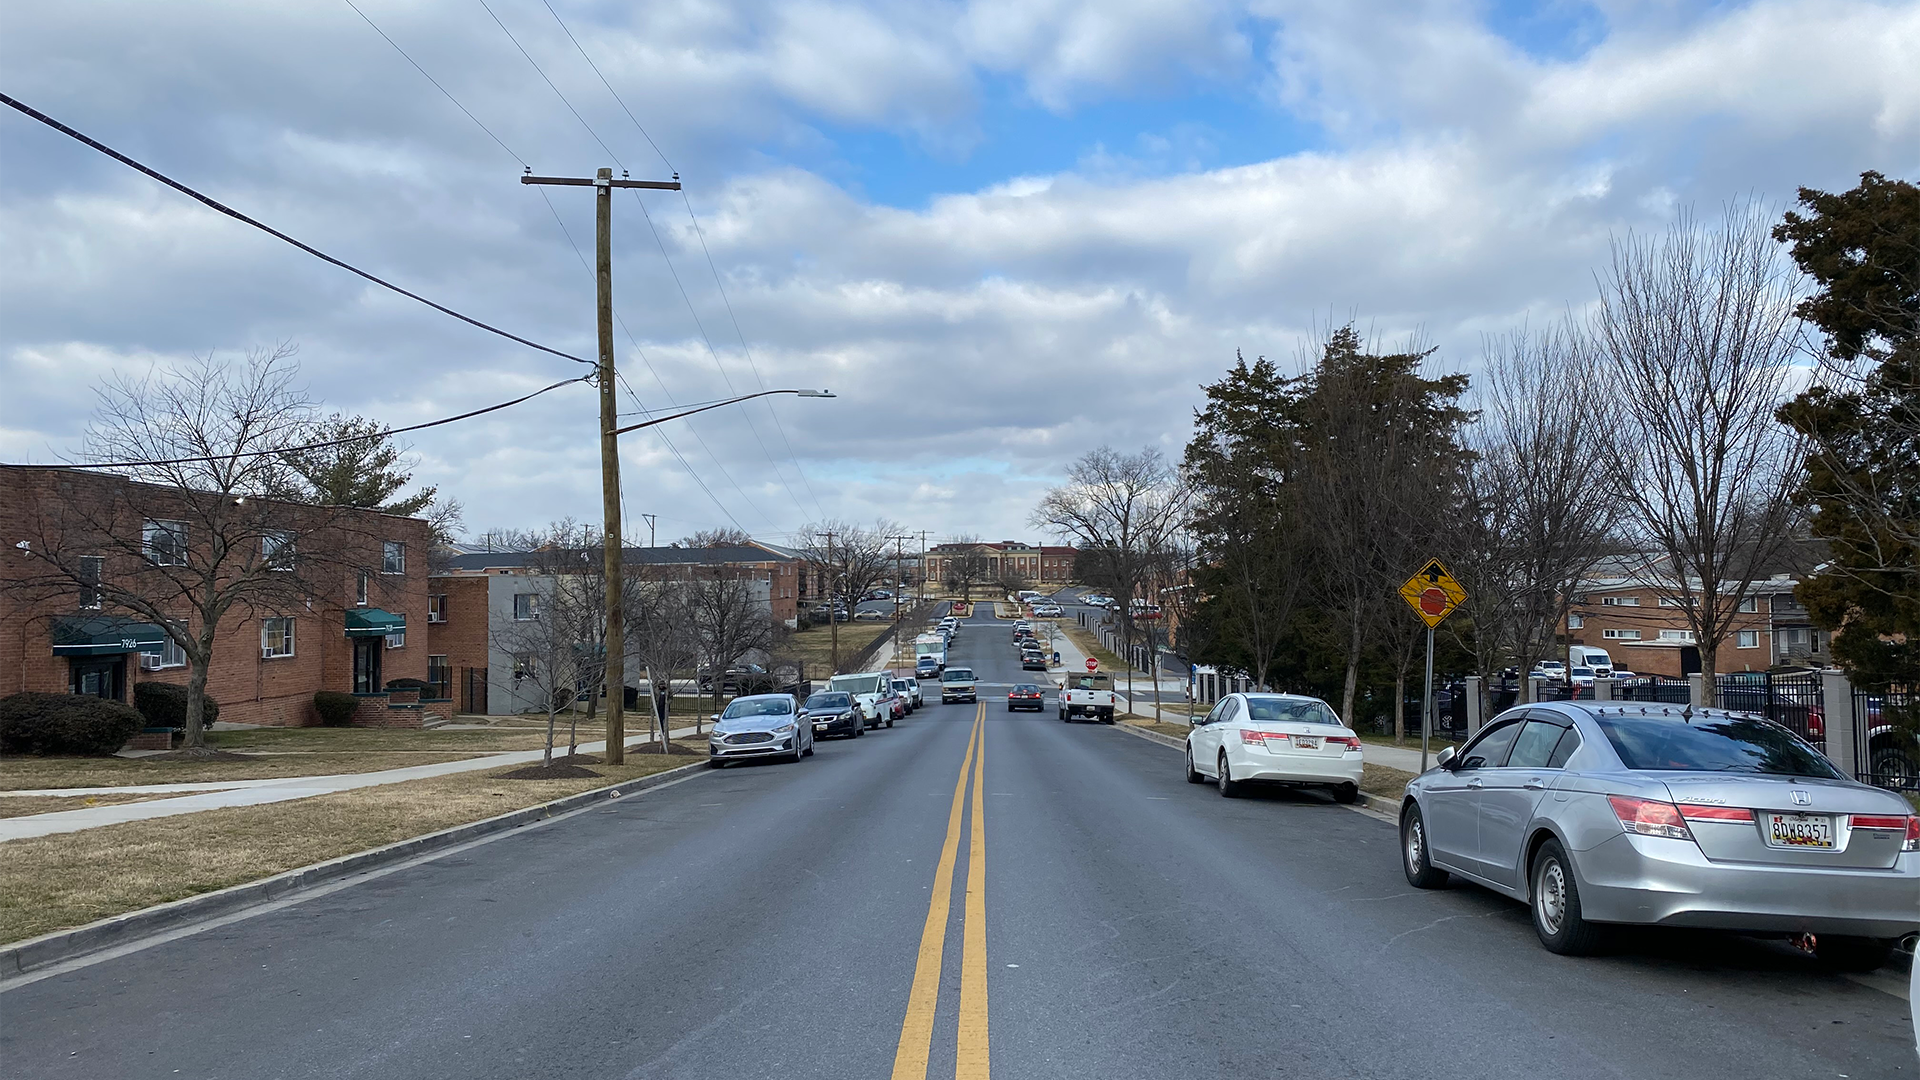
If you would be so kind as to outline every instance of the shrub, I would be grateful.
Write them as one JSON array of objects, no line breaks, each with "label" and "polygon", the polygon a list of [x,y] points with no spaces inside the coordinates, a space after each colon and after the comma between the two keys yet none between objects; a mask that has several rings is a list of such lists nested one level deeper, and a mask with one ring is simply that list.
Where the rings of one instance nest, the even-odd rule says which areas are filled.
[{"label": "shrub", "polygon": [[388,681],[385,686],[386,691],[405,691],[409,690],[425,692],[434,688],[434,684],[420,679],[409,677],[403,677]]},{"label": "shrub", "polygon": [[[134,684],[134,706],[145,719],[147,726],[181,729],[186,728],[187,690],[185,686],[155,681],[145,681]],[[203,725],[211,728],[219,716],[219,705],[211,696],[203,694]]]},{"label": "shrub", "polygon": [[359,705],[359,699],[349,693],[322,690],[315,693],[313,701],[315,709],[325,726],[348,726]]},{"label": "shrub", "polygon": [[0,752],[42,755],[111,756],[146,724],[140,713],[128,705],[88,695],[24,692],[0,699]]}]

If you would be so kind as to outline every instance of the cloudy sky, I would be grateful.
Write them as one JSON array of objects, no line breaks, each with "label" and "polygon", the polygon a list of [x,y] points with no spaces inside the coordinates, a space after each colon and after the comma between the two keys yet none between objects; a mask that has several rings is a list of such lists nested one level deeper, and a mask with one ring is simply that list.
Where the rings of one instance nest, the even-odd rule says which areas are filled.
[{"label": "cloudy sky", "polygon": [[[889,517],[936,535],[1029,536],[1027,512],[1075,455],[1102,443],[1180,452],[1199,391],[1242,351],[1292,360],[1316,333],[1351,318],[1386,342],[1422,335],[1445,370],[1477,370],[1482,336],[1588,304],[1611,237],[1749,196],[1784,204],[1800,185],[1843,190],[1865,169],[1920,176],[1920,4],[1849,2],[1334,0],[953,0],[921,3],[737,0],[352,0],[234,2],[10,4],[0,20],[4,92],[326,251],[524,336],[582,355],[593,351],[589,194],[521,187],[519,172],[582,175],[607,164],[647,179],[680,172],[687,189],[615,203],[615,283],[623,409],[658,408],[767,387],[830,387],[840,398],[728,409],[623,440],[624,487],[632,526],[655,512],[663,539],[728,523],[776,540],[811,519]],[[577,366],[465,327],[225,219],[9,109],[0,114],[0,459],[46,461],[76,449],[103,375],[294,341],[305,381],[326,406],[404,425],[485,405],[575,374]],[[577,385],[501,414],[420,434],[418,476],[465,502],[469,527],[526,526],[599,508],[593,391]]]}]

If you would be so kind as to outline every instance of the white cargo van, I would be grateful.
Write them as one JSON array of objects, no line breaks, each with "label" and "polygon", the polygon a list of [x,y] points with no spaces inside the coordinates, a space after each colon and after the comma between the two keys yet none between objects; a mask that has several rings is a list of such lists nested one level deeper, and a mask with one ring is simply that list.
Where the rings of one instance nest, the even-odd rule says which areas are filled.
[{"label": "white cargo van", "polygon": [[1569,647],[1568,668],[1591,668],[1595,677],[1607,678],[1613,675],[1614,665],[1608,653],[1602,648],[1574,645]]}]

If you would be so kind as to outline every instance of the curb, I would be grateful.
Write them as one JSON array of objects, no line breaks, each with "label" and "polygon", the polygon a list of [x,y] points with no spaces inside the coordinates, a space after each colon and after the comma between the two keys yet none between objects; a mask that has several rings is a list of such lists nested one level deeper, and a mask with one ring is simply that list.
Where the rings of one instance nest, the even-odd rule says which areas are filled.
[{"label": "curb", "polygon": [[[1352,806],[1379,815],[1383,815],[1397,820],[1400,808],[1400,800],[1372,794],[1362,791]],[[1182,740],[1122,723],[1115,723],[1113,727],[1134,736],[1172,748],[1184,750],[1185,744]]]},{"label": "curb", "polygon": [[601,800],[635,793],[706,768],[705,758],[687,765],[563,798],[288,871],[255,881],[107,918],[75,928],[55,931],[0,947],[0,980],[109,948],[128,944],[141,938],[266,903],[283,900],[308,889],[498,833],[563,815]]}]

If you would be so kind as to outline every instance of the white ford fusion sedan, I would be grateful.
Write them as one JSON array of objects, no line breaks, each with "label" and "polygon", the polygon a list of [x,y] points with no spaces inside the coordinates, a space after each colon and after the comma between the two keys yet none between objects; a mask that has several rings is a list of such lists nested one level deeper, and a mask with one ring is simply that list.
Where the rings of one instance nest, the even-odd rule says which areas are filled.
[{"label": "white ford fusion sedan", "polygon": [[1249,782],[1328,787],[1337,801],[1349,804],[1357,799],[1363,766],[1361,743],[1354,731],[1345,726],[1328,704],[1317,698],[1290,694],[1236,693],[1223,698],[1205,718],[1196,720],[1188,736],[1186,774],[1190,783],[1216,782],[1223,797],[1236,797]]}]

